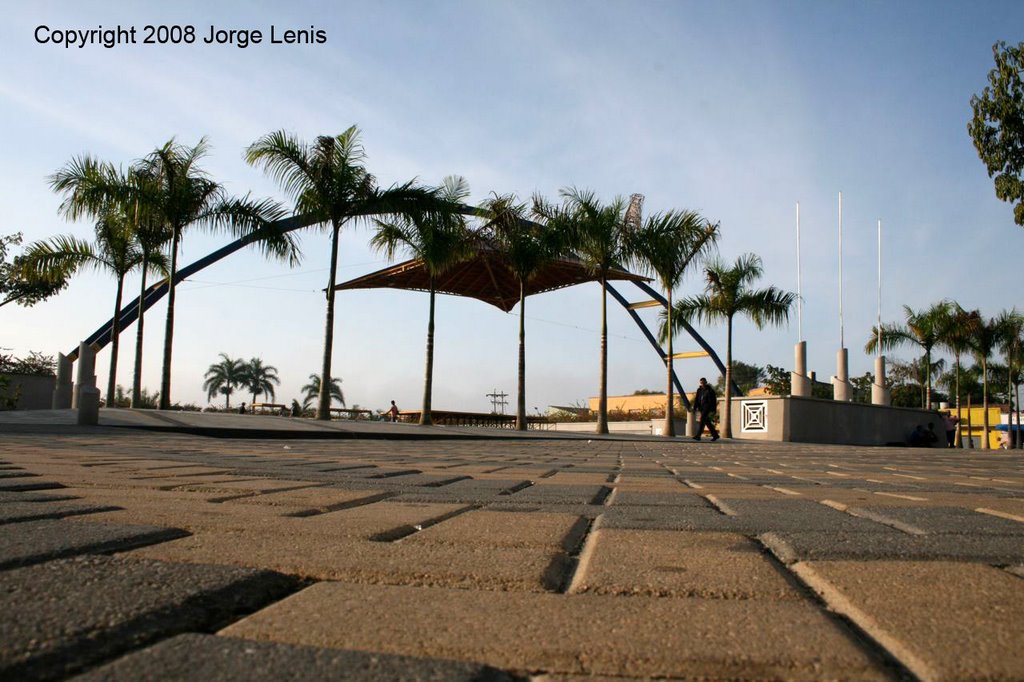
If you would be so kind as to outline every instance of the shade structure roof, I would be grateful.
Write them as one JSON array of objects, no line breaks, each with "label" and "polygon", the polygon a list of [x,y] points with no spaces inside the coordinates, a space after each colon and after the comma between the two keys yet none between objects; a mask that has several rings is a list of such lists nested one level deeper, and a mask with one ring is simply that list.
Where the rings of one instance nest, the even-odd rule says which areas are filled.
[{"label": "shade structure roof", "polygon": [[[454,266],[435,279],[435,290],[440,293],[475,298],[507,312],[519,302],[519,283],[498,253],[493,251],[483,251],[472,259]],[[421,259],[412,259],[334,286],[335,290],[382,288],[429,291],[429,275]],[[525,292],[528,296],[595,280],[599,278],[576,259],[562,259],[553,262],[543,268],[527,282]],[[609,271],[608,279],[648,282],[648,278],[620,269]]]}]

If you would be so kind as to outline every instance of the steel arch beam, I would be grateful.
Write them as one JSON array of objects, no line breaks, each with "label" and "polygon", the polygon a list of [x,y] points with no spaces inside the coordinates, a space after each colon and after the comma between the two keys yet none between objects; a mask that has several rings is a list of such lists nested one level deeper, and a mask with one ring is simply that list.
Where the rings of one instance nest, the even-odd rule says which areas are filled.
[{"label": "steel arch beam", "polygon": [[[166,295],[169,287],[168,278],[147,288],[143,296],[135,298],[121,309],[118,329],[123,330],[138,319],[140,310],[144,312]],[[255,235],[247,235],[178,270],[174,278],[176,285],[196,273],[253,243],[259,238]],[[656,339],[636,312],[629,308],[629,302],[609,284],[607,290],[627,311],[664,362],[666,354]],[[315,219],[303,214],[276,221],[270,225],[283,234],[315,224]],[[85,339],[85,343],[98,351],[105,347],[111,340],[113,321],[113,317]],[[680,322],[695,341],[707,352],[724,377],[725,367],[709,344],[684,320]],[[654,289],[643,283],[633,283],[664,308],[668,302]],[[486,212],[478,207],[464,205],[459,207],[459,213],[481,217],[486,216]],[[684,407],[689,409],[689,402],[679,380],[673,371],[673,383],[681,396]],[[77,360],[78,350],[77,346],[65,356],[73,362]],[[733,395],[740,395],[738,388],[733,381]]]}]

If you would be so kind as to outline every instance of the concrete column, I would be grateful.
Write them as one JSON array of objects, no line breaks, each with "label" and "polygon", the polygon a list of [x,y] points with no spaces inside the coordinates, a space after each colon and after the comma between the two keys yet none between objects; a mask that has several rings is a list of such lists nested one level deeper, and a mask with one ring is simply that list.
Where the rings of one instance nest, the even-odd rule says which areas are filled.
[{"label": "concrete column", "polygon": [[852,400],[852,388],[848,379],[848,349],[842,347],[837,353],[837,375],[831,378],[834,394],[834,400],[839,401],[848,402]]},{"label": "concrete column", "polygon": [[100,396],[100,391],[93,385],[83,386],[79,389],[77,415],[77,425],[83,425],[94,426],[98,424]]},{"label": "concrete column", "polygon": [[72,367],[72,363],[68,357],[63,354],[58,354],[57,363],[56,383],[53,394],[51,406],[52,409],[67,409],[71,407],[72,403],[72,398],[73,384],[71,380]]},{"label": "concrete column", "polygon": [[874,380],[872,384],[872,404],[876,405],[889,406],[891,403],[891,391],[885,387],[886,381],[886,369],[884,356],[879,356],[875,358],[874,369]]},{"label": "concrete column", "polygon": [[78,408],[80,396],[82,389],[87,386],[95,387],[96,382],[95,371],[95,351],[87,344],[82,342],[79,346],[76,377],[76,381],[72,395],[72,408]]},{"label": "concrete column", "polygon": [[802,341],[795,345],[795,371],[791,373],[791,395],[801,397],[810,397],[812,392],[811,389],[811,381],[807,374],[806,365],[806,341]]},{"label": "concrete column", "polygon": [[686,413],[686,417],[685,436],[691,438],[696,434],[696,421],[695,412],[689,409]]}]

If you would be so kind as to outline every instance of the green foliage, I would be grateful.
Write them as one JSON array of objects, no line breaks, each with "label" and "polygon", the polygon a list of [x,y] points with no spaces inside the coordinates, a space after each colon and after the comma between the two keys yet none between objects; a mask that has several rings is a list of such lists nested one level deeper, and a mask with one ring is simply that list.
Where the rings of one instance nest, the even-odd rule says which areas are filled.
[{"label": "green foliage", "polygon": [[236,387],[245,386],[246,370],[246,363],[239,359],[232,359],[224,353],[220,353],[220,361],[211,365],[206,372],[203,387],[207,392],[208,399],[219,393],[225,396],[225,409],[230,409],[230,397]]},{"label": "green foliage", "polygon": [[1024,41],[1013,47],[1000,40],[992,48],[995,66],[988,74],[989,85],[985,87],[980,95],[973,96],[970,101],[973,117],[968,124],[968,131],[990,177],[994,177],[995,192],[998,198],[1012,204],[1016,224],[1024,226]]},{"label": "green foliage", "polygon": [[[732,362],[732,379],[736,383],[742,394],[747,394],[752,389],[761,386],[767,377],[765,368],[753,364],[749,364],[735,359]],[[724,390],[725,380],[723,376],[719,376],[715,384],[715,390],[717,395],[724,395]],[[788,386],[783,394],[788,394],[789,391]],[[787,382],[789,381],[787,372]]]},{"label": "green foliage", "polygon": [[[319,375],[311,374],[309,376],[310,383],[303,386],[301,389],[304,395],[302,406],[304,411],[318,399],[320,394],[321,384],[321,379]],[[332,377],[330,382],[329,393],[331,398],[331,402],[337,401],[343,408],[346,407],[345,398],[341,388],[342,379],[339,377]]]},{"label": "green foliage", "polygon": [[276,396],[274,385],[280,385],[276,367],[264,365],[261,359],[253,357],[244,366],[241,382],[252,395],[252,402],[256,402],[258,394],[267,395],[272,403]]},{"label": "green foliage", "polygon": [[791,380],[790,371],[783,368],[768,364],[763,371],[764,379],[763,379],[767,392],[771,395],[783,396],[791,394]]},{"label": "green foliage", "polygon": [[46,376],[55,376],[56,363],[53,357],[36,351],[30,351],[28,356],[22,358],[0,353],[0,374],[12,374]]},{"label": "green foliage", "polygon": [[67,277],[38,278],[25,269],[24,256],[15,256],[9,263],[7,259],[10,247],[20,245],[22,240],[22,233],[19,232],[11,235],[0,235],[0,307],[9,303],[15,302],[22,306],[29,307],[57,294],[67,286]]}]

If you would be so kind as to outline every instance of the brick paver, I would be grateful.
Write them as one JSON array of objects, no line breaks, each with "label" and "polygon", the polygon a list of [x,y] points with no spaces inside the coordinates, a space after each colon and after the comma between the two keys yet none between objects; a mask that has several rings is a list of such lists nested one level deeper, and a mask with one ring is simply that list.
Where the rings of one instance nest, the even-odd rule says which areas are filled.
[{"label": "brick paver", "polygon": [[[92,678],[187,677],[192,670],[179,659],[191,650],[199,676],[269,678],[274,670],[308,671],[312,677],[394,678],[400,669],[416,679],[466,679],[511,676],[701,677],[738,679],[1023,678],[1024,462],[1018,453],[617,438],[479,438],[480,431],[374,425],[361,438],[337,440],[250,440],[27,423],[12,429],[1,423],[0,461],[0,586],[1,677],[58,677],[95,666]],[[217,422],[234,434],[262,420],[237,416]],[[243,602],[205,601],[244,583]],[[52,598],[58,582],[70,599],[66,608]],[[84,641],[104,643],[89,656]]]}]

